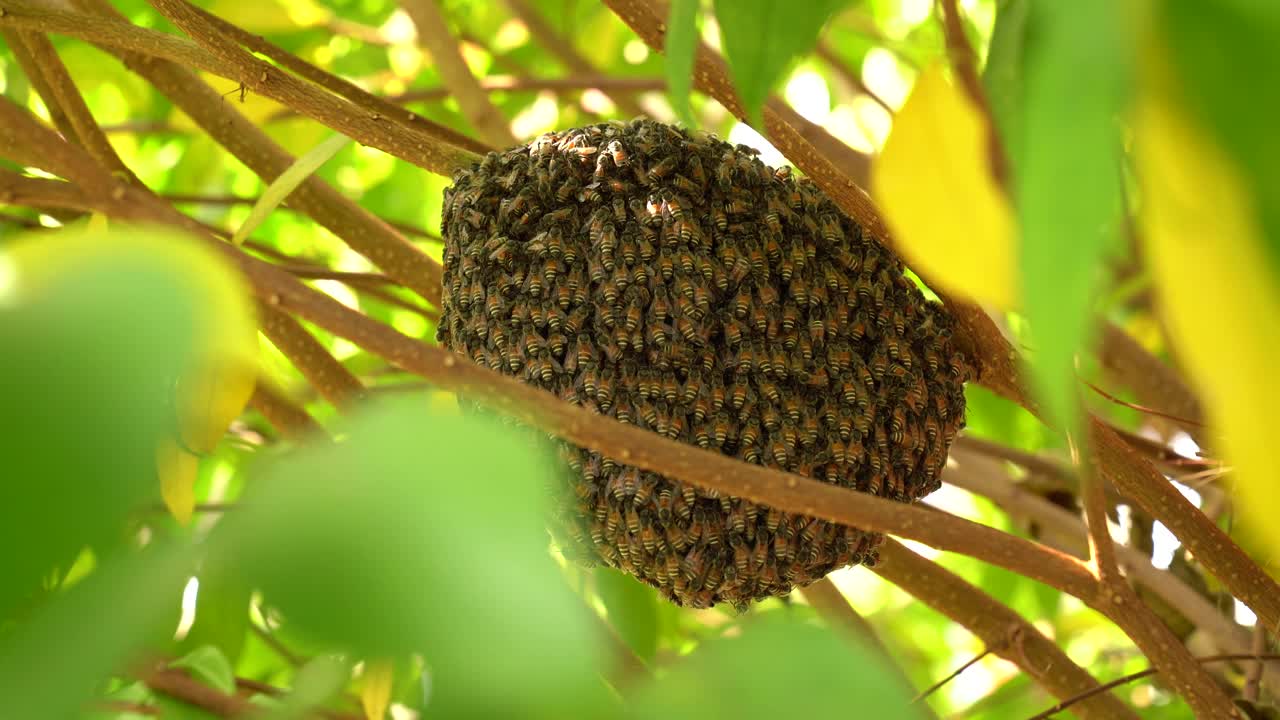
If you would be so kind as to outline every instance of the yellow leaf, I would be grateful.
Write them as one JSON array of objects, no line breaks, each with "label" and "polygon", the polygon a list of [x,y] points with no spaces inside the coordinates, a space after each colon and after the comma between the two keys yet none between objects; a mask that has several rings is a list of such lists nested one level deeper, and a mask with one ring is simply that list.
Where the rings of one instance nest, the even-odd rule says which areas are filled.
[{"label": "yellow leaf", "polygon": [[1144,236],[1164,318],[1180,356],[1202,394],[1211,423],[1220,436],[1217,446],[1226,461],[1234,467],[1247,502],[1242,503],[1246,519],[1269,540],[1272,551],[1280,550],[1280,526],[1274,521],[1274,509],[1280,506],[1280,456],[1274,452],[1273,412],[1280,404],[1280,382],[1276,381],[1274,363],[1280,348],[1280,296],[1264,247],[1251,192],[1225,153],[1167,96],[1146,97],[1139,108],[1136,127],[1137,165],[1142,186]]},{"label": "yellow leaf", "polygon": [[986,124],[979,110],[960,90],[949,82],[940,64],[925,69],[898,115],[882,152],[872,167],[872,186],[875,198],[910,266],[945,289],[1002,308],[1011,308],[1018,298],[1015,223],[1010,205],[989,171]]},{"label": "yellow leaf", "polygon": [[166,506],[177,521],[184,525],[188,523],[194,513],[195,503],[194,487],[198,469],[198,457],[182,448],[172,438],[164,438],[156,449],[156,465],[161,484],[161,495]]},{"label": "yellow leaf", "polygon": [[385,717],[390,701],[394,677],[394,662],[386,659],[367,662],[363,674],[363,682],[361,690],[361,701],[367,720],[381,720]]},{"label": "yellow leaf", "polygon": [[108,230],[108,220],[106,216],[100,213],[95,212],[90,214],[86,227],[90,232],[104,232]]}]

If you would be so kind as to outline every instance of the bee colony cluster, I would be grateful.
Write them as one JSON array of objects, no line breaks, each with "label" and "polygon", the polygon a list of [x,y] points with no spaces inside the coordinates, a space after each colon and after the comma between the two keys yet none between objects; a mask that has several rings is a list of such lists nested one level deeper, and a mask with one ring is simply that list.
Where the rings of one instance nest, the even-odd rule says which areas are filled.
[{"label": "bee colony cluster", "polygon": [[[841,212],[810,182],[764,165],[751,150],[645,119],[550,133],[524,147],[487,155],[479,166],[458,172],[444,197],[445,291],[438,339],[474,362],[546,389],[575,404],[676,440],[894,500],[910,503],[936,489],[952,438],[963,425],[966,366],[951,342],[951,318],[904,277],[901,262]],[[739,606],[813,582],[840,566],[874,562],[881,536],[694,488],[572,446],[563,447],[572,479],[560,498],[556,532],[568,555],[622,569],[658,588],[675,603],[701,608],[723,601]]]}]

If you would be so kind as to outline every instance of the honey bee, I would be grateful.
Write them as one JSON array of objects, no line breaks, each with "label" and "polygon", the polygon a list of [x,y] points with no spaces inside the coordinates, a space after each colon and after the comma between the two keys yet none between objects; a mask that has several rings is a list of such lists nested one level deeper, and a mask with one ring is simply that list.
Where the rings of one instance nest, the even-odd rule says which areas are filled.
[{"label": "honey bee", "polygon": [[728,405],[736,411],[741,409],[746,400],[747,394],[747,387],[744,381],[737,380],[729,388],[727,394],[727,399]]},{"label": "honey bee", "polygon": [[678,160],[677,155],[670,155],[649,169],[647,176],[650,182],[656,182],[668,176],[675,170]]},{"label": "honey bee", "polygon": [[629,156],[627,151],[620,141],[614,139],[606,147],[607,152],[611,158],[614,165],[620,168],[626,167],[629,163]]},{"label": "honey bee", "polygon": [[714,226],[722,232],[726,231],[728,227],[728,217],[723,207],[717,206],[713,206],[711,209],[711,215]]},{"label": "honey bee", "polygon": [[659,276],[666,282],[670,282],[674,276],[675,268],[675,262],[673,257],[669,254],[664,254],[658,257],[658,266]]},{"label": "honey bee", "polygon": [[677,332],[688,342],[694,344],[701,345],[702,343],[699,333],[699,329],[696,323],[686,316],[682,316],[676,317],[675,324]]}]

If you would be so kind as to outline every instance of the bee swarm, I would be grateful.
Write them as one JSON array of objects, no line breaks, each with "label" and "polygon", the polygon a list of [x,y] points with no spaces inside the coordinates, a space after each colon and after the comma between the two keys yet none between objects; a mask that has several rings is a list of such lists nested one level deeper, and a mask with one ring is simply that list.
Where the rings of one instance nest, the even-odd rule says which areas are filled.
[{"label": "bee swarm", "polygon": [[[951,318],[904,277],[901,261],[841,212],[811,182],[765,166],[751,150],[646,119],[545,134],[527,146],[487,155],[477,167],[458,172],[446,193],[443,218],[445,291],[438,335],[441,343],[475,362],[555,393],[570,402],[683,442],[901,502],[912,502],[937,489],[951,440],[964,423],[963,383],[969,371],[951,341]],[[768,508],[670,480],[567,444],[562,451],[573,473],[560,496],[555,529],[566,555],[626,570],[679,604],[702,607],[725,601],[739,606],[816,581],[838,567],[875,561],[880,535]]]}]

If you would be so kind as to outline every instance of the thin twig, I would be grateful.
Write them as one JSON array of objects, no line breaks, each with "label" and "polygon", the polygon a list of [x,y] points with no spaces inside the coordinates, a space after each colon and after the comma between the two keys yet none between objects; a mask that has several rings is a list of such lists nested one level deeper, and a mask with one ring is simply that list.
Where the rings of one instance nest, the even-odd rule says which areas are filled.
[{"label": "thin twig", "polygon": [[1100,396],[1118,405],[1132,409],[1147,414],[1167,419],[1184,426],[1194,426],[1203,427],[1202,424],[1188,418],[1184,418],[1165,413],[1155,409],[1126,401],[1104,390],[1088,380],[1083,383]]},{"label": "thin twig", "polygon": [[876,93],[869,88],[862,80],[859,74],[852,69],[826,41],[820,40],[815,49],[815,54],[823,60],[835,75],[846,83],[854,92],[866,95],[882,108],[891,118],[895,113],[894,109]]},{"label": "thin twig", "polygon": [[992,648],[986,647],[978,654],[972,657],[946,676],[924,690],[914,697],[912,703],[918,703],[946,685],[949,682],[957,677],[970,667],[980,661],[993,652]]},{"label": "thin twig", "polygon": [[[1029,720],[1045,720],[1075,704],[1083,701],[1099,693],[1105,692],[1137,680],[1161,673],[1158,668],[1153,667],[1126,675],[1103,684],[1098,687],[1068,699],[1048,709],[1027,719]],[[1258,656],[1247,654],[1224,654],[1222,655],[1207,656],[1192,658],[1198,663],[1210,663],[1228,661],[1251,660],[1269,661],[1280,660],[1280,654],[1270,654]],[[1232,716],[1241,717],[1237,712]]]},{"label": "thin twig", "polygon": [[1169,416],[1188,419],[1192,424],[1181,427],[1202,445],[1204,418],[1203,409],[1199,399],[1176,370],[1156,358],[1123,329],[1111,323],[1104,323],[1098,351],[1099,360],[1112,377],[1131,389],[1143,405],[1158,409]]},{"label": "thin twig", "polygon": [[1259,698],[1265,663],[1261,658],[1268,648],[1268,634],[1266,628],[1259,624],[1255,624],[1252,637],[1252,648],[1255,658],[1254,662],[1249,664],[1244,683],[1240,694],[1244,699],[1255,702]]},{"label": "thin twig", "polygon": [[400,0],[400,4],[417,29],[418,40],[429,52],[439,77],[457,102],[463,114],[484,140],[495,148],[513,147],[517,142],[504,115],[491,103],[486,93],[471,72],[436,0]]}]

